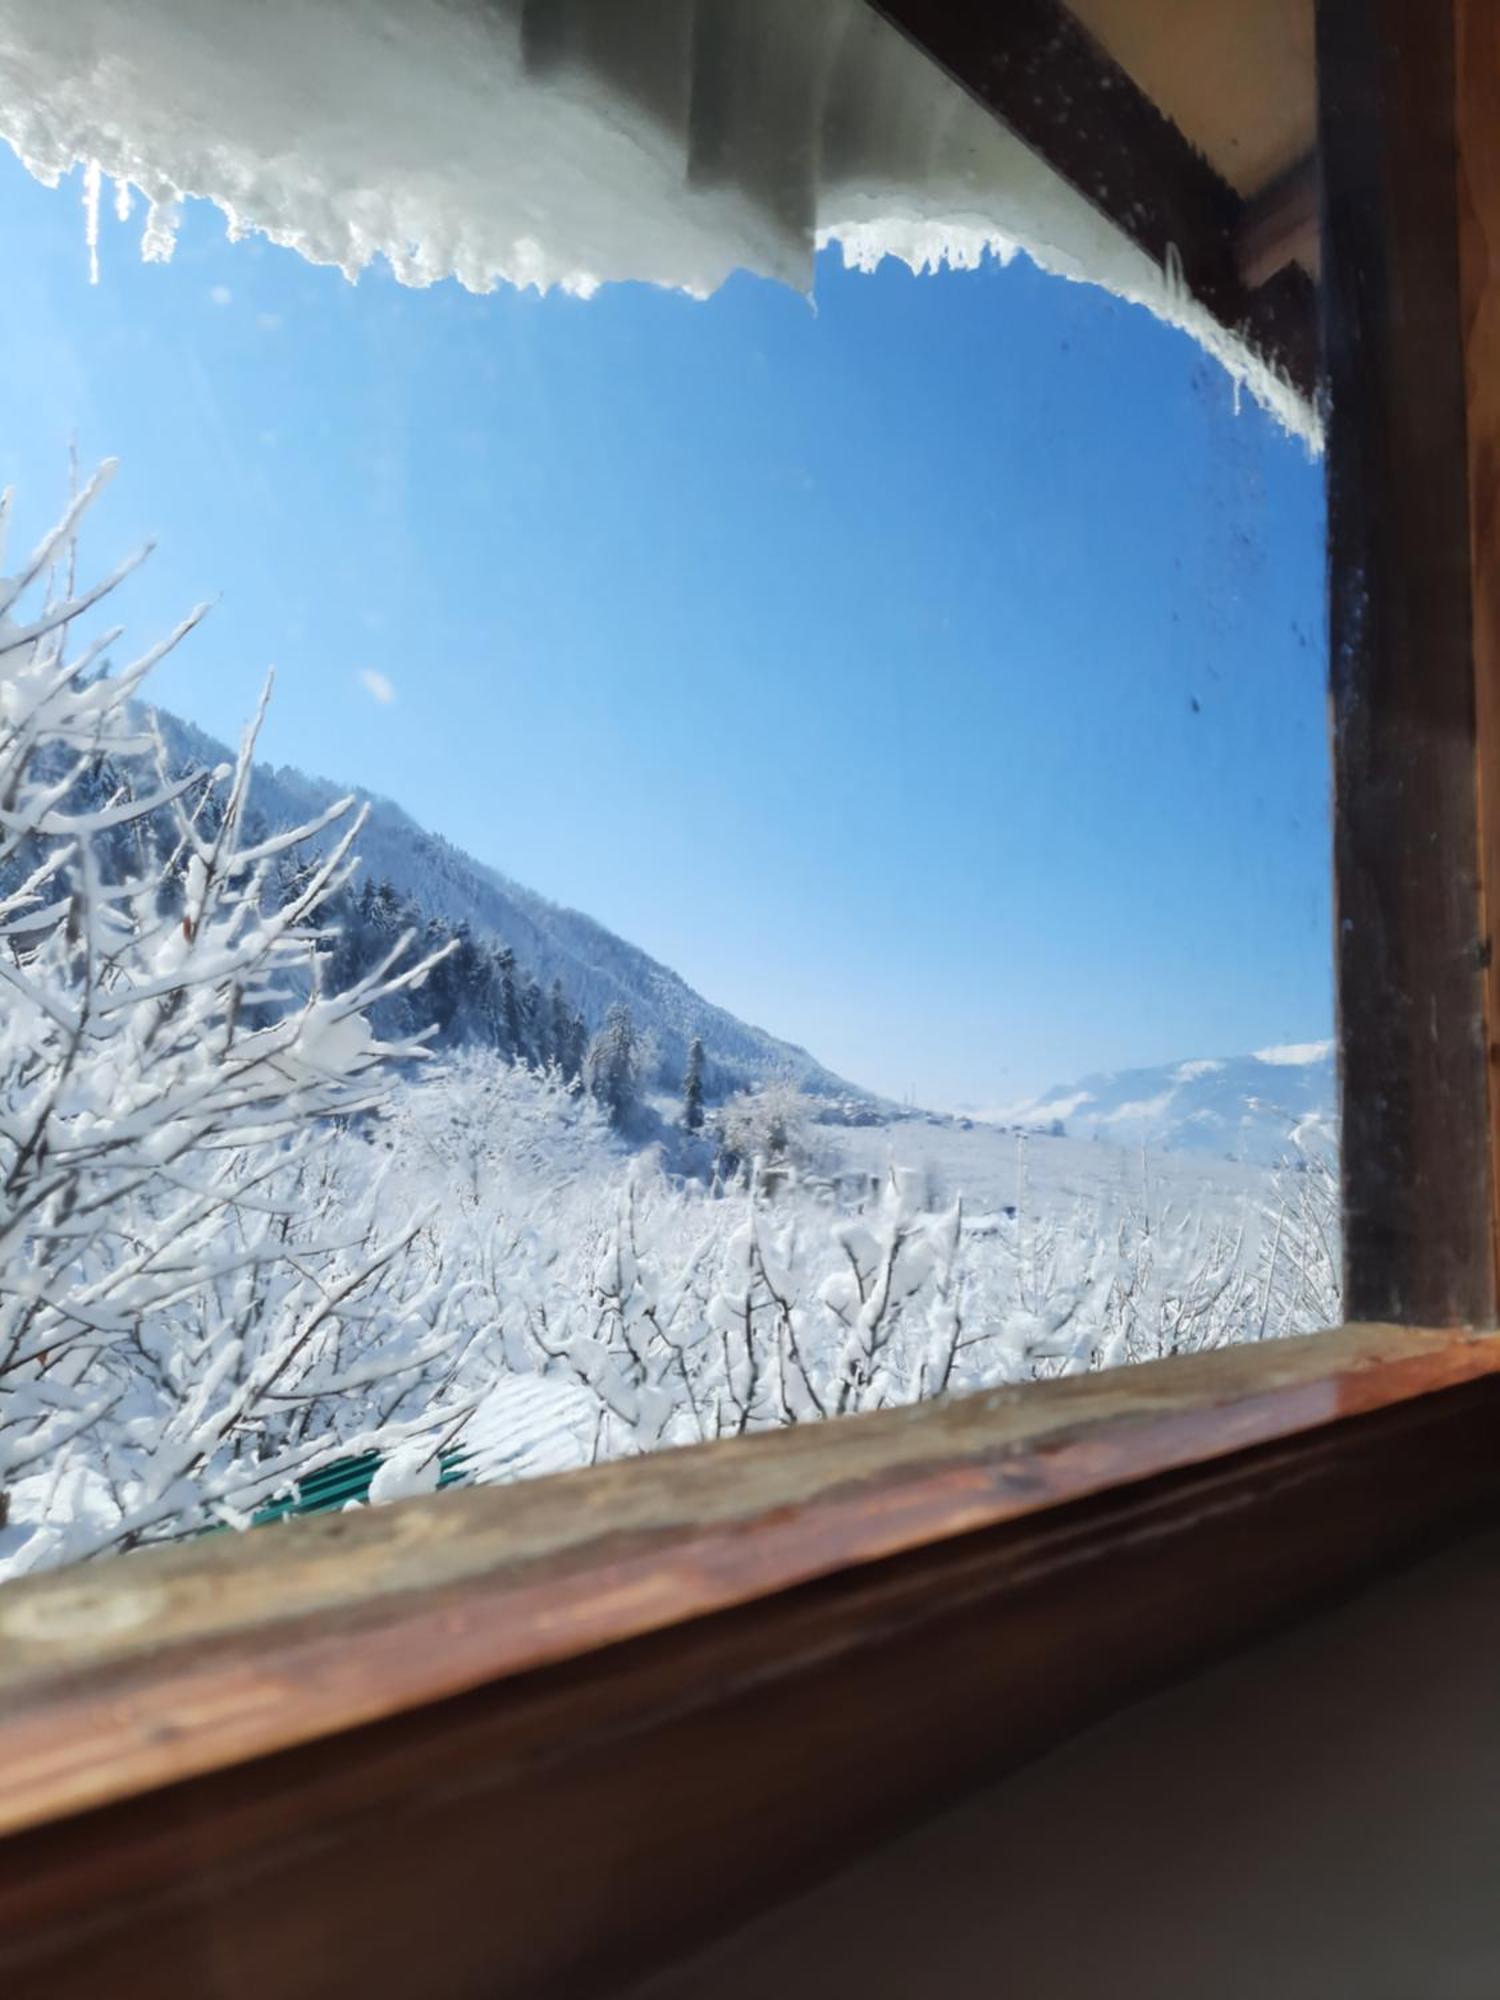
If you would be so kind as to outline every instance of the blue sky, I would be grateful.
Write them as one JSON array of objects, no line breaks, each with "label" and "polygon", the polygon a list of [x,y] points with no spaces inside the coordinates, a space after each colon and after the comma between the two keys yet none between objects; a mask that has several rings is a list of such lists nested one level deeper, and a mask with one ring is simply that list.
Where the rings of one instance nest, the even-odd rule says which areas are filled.
[{"label": "blue sky", "polygon": [[381,271],[352,284],[258,240],[229,244],[216,212],[191,204],[172,264],[142,265],[136,224],[103,223],[101,284],[91,289],[77,181],[46,191],[0,147],[0,238],[8,280],[0,480],[19,486],[23,531],[42,527],[66,489],[66,446],[123,460],[92,544],[102,562],[151,533],[160,546],[124,606],[142,642],[203,596],[217,601],[207,628],[157,678],[157,699],[221,736],[236,737],[269,663],[279,670],[264,754],[394,797],[419,819],[533,888],[587,911],[680,970],[700,990],[864,1083],[927,1103],[999,1105],[1084,1072],[1309,1040],[1331,1032],[1331,966],[1321,470],[1183,337],[1096,291],[1046,277],[1025,262],[919,279],[892,263],[867,276],[820,258],[815,301],[743,276],[706,302],[630,285],[589,299],[403,290]]}]

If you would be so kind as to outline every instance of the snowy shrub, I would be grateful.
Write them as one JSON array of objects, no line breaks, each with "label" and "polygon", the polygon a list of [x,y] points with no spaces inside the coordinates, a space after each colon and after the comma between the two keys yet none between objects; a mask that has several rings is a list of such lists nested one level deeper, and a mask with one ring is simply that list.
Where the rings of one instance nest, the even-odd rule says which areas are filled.
[{"label": "snowy shrub", "polygon": [[437,1220],[415,1238],[409,1255],[428,1267],[472,1335],[466,1378],[480,1396],[499,1372],[537,1372],[586,1393],[597,1413],[593,1453],[614,1453],[743,1434],[751,1430],[915,1399],[950,1387],[959,1356],[973,1344],[963,1325],[959,1209],[927,1214],[915,1202],[911,1176],[893,1176],[865,1215],[843,1215],[794,1183],[769,1194],[758,1178],[721,1196],[696,1181],[671,1179],[652,1153],[626,1157],[594,1102],[559,1081],[472,1054],[401,1094],[388,1126],[398,1176],[436,1202]]},{"label": "snowy shrub", "polygon": [[[382,1209],[380,1175],[350,1176],[347,1157],[371,1150],[336,1127],[376,1106],[383,1066],[421,1051],[375,1042],[363,1010],[425,972],[397,950],[348,992],[325,990],[312,919],[347,877],[358,820],[336,807],[315,827],[255,841],[245,828],[253,727],[233,768],[172,780],[134,700],[148,671],[192,624],[118,674],[99,667],[117,630],[75,646],[74,631],[126,572],[86,590],[74,582],[78,524],[110,469],[106,466],[28,562],[0,586],[0,1496],[0,1572],[241,1518],[261,1500],[339,1450],[432,1431],[441,1420],[456,1337],[447,1304],[399,1252],[421,1224]],[[284,896],[284,856],[341,818],[343,830]]]},{"label": "snowy shrub", "polygon": [[791,1080],[777,1079],[737,1093],[723,1105],[712,1120],[718,1151],[718,1171],[723,1179],[787,1167],[800,1168],[812,1163],[813,1153],[809,1132],[809,1101]]},{"label": "snowy shrub", "polygon": [[465,1378],[478,1398],[497,1381],[534,1374],[572,1393],[564,1406],[573,1425],[582,1399],[595,1418],[587,1450],[574,1428],[571,1461],[731,1436],[983,1386],[1090,1369],[1308,1329],[1337,1318],[1336,1186],[1326,1167],[1281,1175],[1238,1214],[1171,1209],[1146,1185],[1108,1212],[1099,1204],[1032,1211],[1027,1198],[1002,1228],[971,1236],[960,1201],[933,1206],[923,1174],[891,1170],[859,1200],[840,1202],[829,1182],[757,1173],[722,1190],[667,1174],[654,1154],[626,1155],[599,1105],[561,1081],[473,1054],[403,1090],[387,1125],[403,1201],[433,1200],[437,1219],[412,1243],[467,1327]]}]

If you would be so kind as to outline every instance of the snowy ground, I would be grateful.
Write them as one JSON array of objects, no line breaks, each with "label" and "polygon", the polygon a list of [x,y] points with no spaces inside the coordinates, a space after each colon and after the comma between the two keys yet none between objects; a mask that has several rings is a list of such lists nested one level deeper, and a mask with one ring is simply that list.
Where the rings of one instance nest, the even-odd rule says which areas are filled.
[{"label": "snowy ground", "polygon": [[979,1122],[965,1130],[958,1121],[915,1117],[884,1126],[821,1129],[851,1170],[880,1174],[893,1165],[922,1172],[937,1203],[962,1196],[967,1217],[982,1228],[984,1218],[1024,1204],[1035,1214],[1067,1214],[1083,1205],[1102,1217],[1128,1205],[1151,1204],[1219,1216],[1261,1208],[1269,1199],[1274,1177],[1263,1168],[1191,1153],[1156,1153],[1091,1141],[1033,1133],[1024,1136]]}]

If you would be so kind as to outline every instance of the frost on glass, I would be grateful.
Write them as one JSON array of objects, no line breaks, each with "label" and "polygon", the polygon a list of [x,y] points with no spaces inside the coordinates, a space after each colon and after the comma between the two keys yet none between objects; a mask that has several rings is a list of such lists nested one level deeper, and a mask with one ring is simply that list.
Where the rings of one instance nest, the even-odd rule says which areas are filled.
[{"label": "frost on glass", "polygon": [[[667,44],[693,10],[659,10],[661,67],[631,68],[599,8],[558,6],[572,39],[528,44],[520,6],[325,4],[261,13],[153,0],[137,8],[9,6],[0,27],[0,130],[48,194],[3,154],[0,205],[18,303],[0,471],[17,486],[0,631],[0,1573],[282,1519],[1312,1329],[1337,1318],[1339,1257],[1319,707],[1315,414],[868,13],[777,8],[804,97],[768,97],[706,172]],[[49,532],[75,429],[84,469]],[[151,563],[116,556],[160,527]]]}]

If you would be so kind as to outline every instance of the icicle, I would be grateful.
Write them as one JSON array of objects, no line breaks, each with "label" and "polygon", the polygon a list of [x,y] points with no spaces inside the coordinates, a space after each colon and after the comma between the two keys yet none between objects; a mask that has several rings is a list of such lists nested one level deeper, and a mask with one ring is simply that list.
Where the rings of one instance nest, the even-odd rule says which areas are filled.
[{"label": "icicle", "polygon": [[142,261],[147,262],[170,262],[175,251],[177,230],[180,222],[180,211],[177,202],[150,200],[141,245]]},{"label": "icicle", "polygon": [[132,211],[133,202],[130,182],[121,176],[115,179],[114,213],[117,220],[122,223],[128,221]]},{"label": "icicle", "polygon": [[89,254],[89,281],[92,287],[99,284],[99,223],[102,174],[98,159],[90,159],[85,166],[83,181],[83,200],[85,215],[86,242]]},{"label": "icicle", "polygon": [[1166,247],[1162,273],[1166,298],[1170,307],[1176,310],[1182,310],[1188,302],[1189,296],[1180,249],[1175,242],[1169,242]]}]

